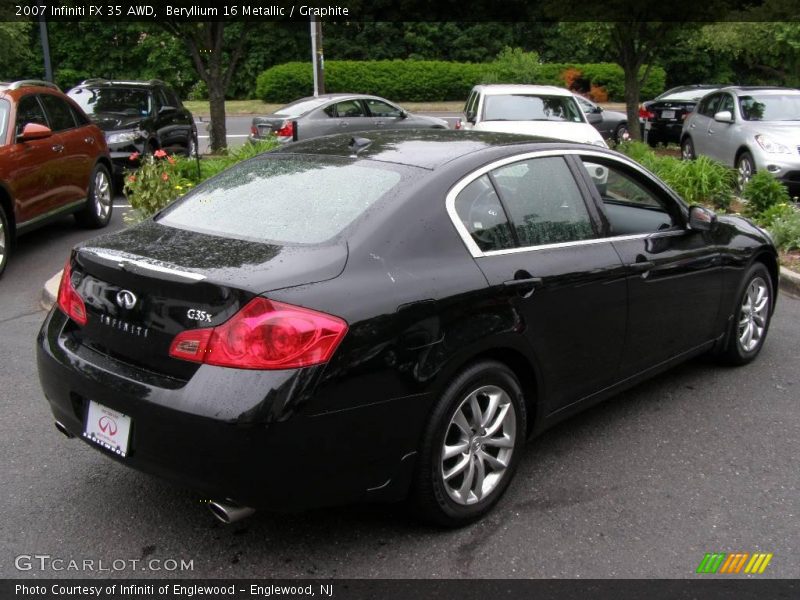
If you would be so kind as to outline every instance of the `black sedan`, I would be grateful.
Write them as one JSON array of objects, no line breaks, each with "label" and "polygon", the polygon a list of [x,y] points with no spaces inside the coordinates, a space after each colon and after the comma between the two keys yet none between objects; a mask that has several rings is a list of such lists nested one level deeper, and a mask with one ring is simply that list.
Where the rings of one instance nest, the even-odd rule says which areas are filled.
[{"label": "black sedan", "polygon": [[299,99],[265,116],[253,117],[249,140],[255,142],[273,137],[282,143],[339,133],[353,133],[374,130],[403,129],[448,129],[447,121],[434,117],[413,114],[386,99],[373,95],[337,93]]},{"label": "black sedan", "polygon": [[687,205],[652,174],[620,154],[593,146],[485,132],[378,132],[368,138],[333,136],[288,145],[240,164],[201,185],[147,222],[76,246],[66,264],[57,303],[44,322],[37,342],[40,380],[59,429],[120,462],[200,491],[220,518],[231,522],[259,507],[281,510],[367,500],[396,501],[407,498],[427,520],[455,526],[478,518],[496,503],[511,481],[526,440],[568,416],[691,357],[710,352],[727,363],[742,364],[755,358],[765,341],[777,291],[777,255],[768,235],[746,220]]},{"label": "black sedan", "polygon": [[679,144],[683,123],[703,96],[723,86],[717,85],[696,84],[676,87],[664,92],[653,100],[644,102],[640,108],[639,113],[642,138],[654,147],[660,144]]}]

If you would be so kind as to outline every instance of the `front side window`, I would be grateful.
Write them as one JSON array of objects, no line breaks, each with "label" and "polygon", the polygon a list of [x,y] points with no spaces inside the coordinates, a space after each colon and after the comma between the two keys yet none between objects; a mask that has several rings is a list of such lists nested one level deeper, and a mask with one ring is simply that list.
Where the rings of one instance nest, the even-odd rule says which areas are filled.
[{"label": "front side window", "polygon": [[48,127],[50,126],[43,110],[36,96],[30,95],[22,98],[17,105],[16,124],[16,136],[21,136],[25,125],[31,123],[39,124]]},{"label": "front side window", "polygon": [[721,95],[720,102],[717,109],[717,112],[728,111],[733,115],[734,111],[734,104],[732,96],[729,94],[725,93]]},{"label": "front side window", "polygon": [[720,94],[713,94],[703,100],[698,108],[698,113],[704,116],[708,117],[712,117],[717,112],[717,108],[719,104],[720,98]]},{"label": "front side window", "polygon": [[653,188],[643,183],[632,173],[620,166],[607,161],[598,162],[595,158],[583,158],[583,164],[595,185],[601,197],[605,214],[609,223],[612,236],[644,234],[671,229],[679,224],[680,220],[674,210],[674,204]]},{"label": "front side window", "polygon": [[382,117],[395,118],[401,116],[401,111],[399,109],[379,100],[367,99],[366,102],[371,115],[375,117]]},{"label": "front side window", "polygon": [[61,99],[51,95],[43,94],[40,97],[49,118],[50,126],[54,132],[70,129],[75,127],[76,123],[74,119],[73,112],[68,104]]},{"label": "front side window", "polygon": [[484,101],[483,120],[490,121],[549,121],[584,122],[584,117],[574,98],[570,96],[557,96],[521,94],[504,94],[500,95],[486,95]]},{"label": "front side window", "polygon": [[420,169],[388,163],[300,157],[281,158],[267,157],[244,162],[201,184],[189,194],[166,210],[157,220],[164,225],[215,235],[255,241],[291,244],[317,244],[333,238],[381,199],[398,195],[408,182],[419,177]]}]

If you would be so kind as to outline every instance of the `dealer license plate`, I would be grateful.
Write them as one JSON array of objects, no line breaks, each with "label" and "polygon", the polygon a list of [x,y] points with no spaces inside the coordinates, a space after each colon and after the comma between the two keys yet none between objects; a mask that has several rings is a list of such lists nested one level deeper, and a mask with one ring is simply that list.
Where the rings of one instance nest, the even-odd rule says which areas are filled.
[{"label": "dealer license plate", "polygon": [[661,118],[664,119],[674,119],[675,117],[675,111],[673,110],[665,110],[661,112]]},{"label": "dealer license plate", "polygon": [[122,457],[127,456],[131,418],[120,412],[111,409],[93,401],[90,401],[83,436],[98,445]]}]

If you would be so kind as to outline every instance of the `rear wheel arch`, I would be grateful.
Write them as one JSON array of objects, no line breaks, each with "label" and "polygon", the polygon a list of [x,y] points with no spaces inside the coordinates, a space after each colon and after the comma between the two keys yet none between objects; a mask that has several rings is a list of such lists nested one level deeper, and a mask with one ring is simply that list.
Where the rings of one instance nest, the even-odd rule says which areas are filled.
[{"label": "rear wheel arch", "polygon": [[9,226],[12,247],[16,240],[16,222],[13,199],[11,195],[3,184],[0,182],[0,206],[4,210]]},{"label": "rear wheel arch", "polygon": [[527,435],[531,434],[539,416],[537,410],[540,405],[538,400],[541,396],[541,379],[531,358],[519,349],[509,345],[505,345],[460,355],[458,360],[452,361],[440,375],[435,386],[435,395],[440,395],[453,379],[460,373],[476,363],[484,361],[496,361],[508,367],[515,375],[521,386],[526,407],[527,416]]}]

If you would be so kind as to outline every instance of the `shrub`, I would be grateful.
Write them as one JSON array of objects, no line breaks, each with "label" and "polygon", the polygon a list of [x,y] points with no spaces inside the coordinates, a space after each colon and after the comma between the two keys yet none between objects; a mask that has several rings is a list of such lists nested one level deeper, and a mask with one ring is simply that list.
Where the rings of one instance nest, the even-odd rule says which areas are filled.
[{"label": "shrub", "polygon": [[745,211],[746,214],[756,219],[763,213],[771,207],[778,204],[790,202],[790,197],[785,187],[771,175],[763,170],[754,174],[743,190],[743,195],[747,203]]},{"label": "shrub", "polygon": [[[397,101],[431,101],[464,100],[473,85],[480,83],[526,83],[565,86],[565,77],[574,83],[579,79],[586,92],[593,92],[595,98],[623,99],[624,79],[622,68],[612,63],[584,64],[540,64],[538,54],[515,49],[506,48],[495,61],[484,64],[415,60],[347,61],[327,61],[325,65],[326,92],[369,93],[387,97]],[[313,88],[312,64],[304,62],[290,62],[267,69],[257,77],[256,96],[266,102],[284,103],[310,94]],[[642,97],[653,97],[664,88],[665,70],[655,66],[650,68],[648,77],[642,88]]]},{"label": "shrub", "polygon": [[187,192],[197,184],[240,162],[277,147],[278,142],[274,140],[267,140],[255,144],[247,143],[240,148],[224,155],[205,158],[199,161],[200,171],[198,175],[197,160],[170,156],[161,150],[143,159],[138,170],[128,172],[125,178],[124,191],[133,209],[125,217],[126,222],[135,223],[150,217]]},{"label": "shrub", "polygon": [[756,220],[760,226],[769,228],[776,220],[790,218],[796,213],[796,209],[792,205],[782,202],[769,207],[760,214]]},{"label": "shrub", "polygon": [[791,215],[776,218],[769,227],[769,230],[777,247],[784,252],[800,249],[800,212],[793,210]]}]

